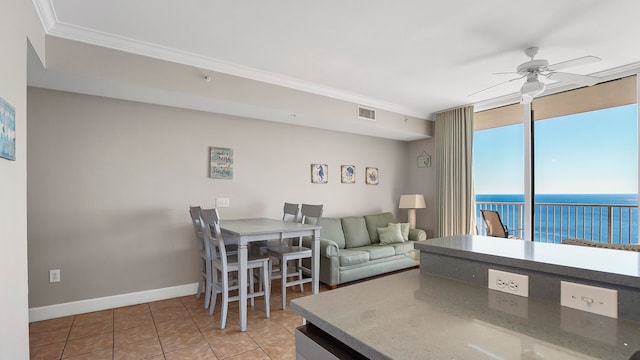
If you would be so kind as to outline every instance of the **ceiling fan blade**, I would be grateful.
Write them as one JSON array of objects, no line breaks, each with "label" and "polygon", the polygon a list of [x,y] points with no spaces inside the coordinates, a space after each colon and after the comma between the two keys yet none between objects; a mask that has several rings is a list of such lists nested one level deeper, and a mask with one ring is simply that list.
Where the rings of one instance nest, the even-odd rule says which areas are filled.
[{"label": "ceiling fan blade", "polygon": [[525,76],[522,76],[505,81],[489,87],[484,89],[480,90],[468,95],[470,97],[478,94],[491,89],[507,83],[513,82],[514,81],[519,80],[525,77],[527,75],[523,75]]},{"label": "ceiling fan blade", "polygon": [[597,57],[593,56],[586,56],[577,58],[558,63],[549,65],[547,67],[548,70],[552,71],[564,69],[570,67],[578,66],[583,65],[589,64],[601,61],[601,59]]},{"label": "ceiling fan blade", "polygon": [[586,86],[591,86],[596,84],[602,80],[597,77],[585,75],[574,74],[570,73],[556,72],[552,72],[546,76],[547,78],[556,81],[560,81]]}]

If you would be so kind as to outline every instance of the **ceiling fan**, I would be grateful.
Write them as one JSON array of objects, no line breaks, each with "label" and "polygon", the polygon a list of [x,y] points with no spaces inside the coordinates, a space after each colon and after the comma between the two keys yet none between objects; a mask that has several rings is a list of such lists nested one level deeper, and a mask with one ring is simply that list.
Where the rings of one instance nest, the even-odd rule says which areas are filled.
[{"label": "ceiling fan", "polygon": [[521,104],[531,103],[534,97],[542,93],[545,89],[546,84],[539,80],[539,75],[554,81],[560,81],[585,86],[591,86],[596,84],[602,80],[598,77],[592,76],[561,72],[556,71],[570,67],[589,64],[597,62],[602,59],[594,56],[586,56],[565,61],[549,65],[548,61],[544,59],[533,59],[538,51],[538,47],[529,47],[523,51],[531,60],[521,64],[517,67],[516,72],[494,73],[497,74],[518,74],[518,77],[500,83],[468,95],[472,96],[485,91],[507,83],[522,79],[526,77],[526,81],[521,88]]}]

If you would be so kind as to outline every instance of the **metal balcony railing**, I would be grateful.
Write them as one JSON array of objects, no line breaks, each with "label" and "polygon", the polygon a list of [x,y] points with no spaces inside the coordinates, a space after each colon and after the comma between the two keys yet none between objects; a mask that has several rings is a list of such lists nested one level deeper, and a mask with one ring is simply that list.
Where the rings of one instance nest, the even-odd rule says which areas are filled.
[{"label": "metal balcony railing", "polygon": [[[565,239],[582,239],[605,243],[618,244],[638,244],[638,230],[637,226],[638,214],[638,205],[586,204],[536,203],[534,211],[534,241],[553,243],[559,243]],[[486,228],[480,213],[481,208],[498,211],[504,224],[509,228],[511,234],[519,238],[524,238],[524,203],[514,202],[477,202],[476,213],[479,234],[486,234]]]}]

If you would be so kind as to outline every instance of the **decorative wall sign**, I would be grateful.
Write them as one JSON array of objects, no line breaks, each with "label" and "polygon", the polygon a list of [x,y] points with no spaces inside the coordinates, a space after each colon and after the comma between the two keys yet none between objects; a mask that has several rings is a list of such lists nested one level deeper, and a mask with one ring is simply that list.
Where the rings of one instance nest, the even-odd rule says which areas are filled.
[{"label": "decorative wall sign", "polygon": [[354,165],[342,165],[341,168],[341,182],[344,183],[355,183],[355,173],[356,169]]},{"label": "decorative wall sign", "polygon": [[420,167],[431,167],[431,156],[427,153],[424,150],[421,155],[417,157],[417,166]]},{"label": "decorative wall sign", "polygon": [[314,183],[327,183],[328,181],[328,166],[325,164],[311,164],[311,182]]},{"label": "decorative wall sign", "polygon": [[365,176],[366,180],[366,184],[377,185],[378,185],[379,181],[379,177],[378,168],[370,167],[366,167]]},{"label": "decorative wall sign", "polygon": [[15,160],[16,135],[15,120],[15,109],[7,102],[2,98],[0,98],[0,157],[10,160]]},{"label": "decorative wall sign", "polygon": [[209,147],[210,157],[210,167],[209,176],[210,178],[225,179],[233,179],[233,149],[225,148]]}]

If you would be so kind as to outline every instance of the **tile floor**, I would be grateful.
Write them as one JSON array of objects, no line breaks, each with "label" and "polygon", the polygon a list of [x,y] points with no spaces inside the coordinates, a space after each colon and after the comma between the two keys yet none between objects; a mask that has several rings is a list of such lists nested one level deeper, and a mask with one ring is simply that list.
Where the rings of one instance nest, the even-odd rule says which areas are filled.
[{"label": "tile floor", "polygon": [[[226,328],[222,331],[219,327],[220,302],[218,297],[215,314],[211,318],[203,307],[203,297],[197,299],[194,295],[131,306],[30,323],[30,359],[108,360],[135,359],[167,360],[186,359],[295,359],[294,329],[303,324],[303,319],[289,308],[280,310],[279,283],[274,282],[271,287],[278,293],[271,296],[271,316],[269,320],[265,316],[263,299],[256,299],[255,308],[249,308],[247,332],[239,332],[239,318],[237,301],[230,304]],[[293,288],[288,289],[287,300],[311,294],[310,286],[306,284],[304,294]],[[325,291],[325,287],[320,283],[320,290]]]}]

